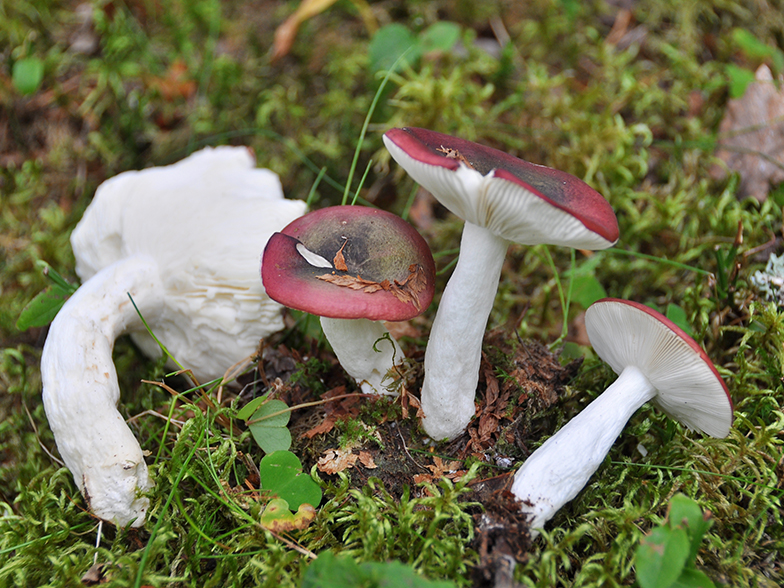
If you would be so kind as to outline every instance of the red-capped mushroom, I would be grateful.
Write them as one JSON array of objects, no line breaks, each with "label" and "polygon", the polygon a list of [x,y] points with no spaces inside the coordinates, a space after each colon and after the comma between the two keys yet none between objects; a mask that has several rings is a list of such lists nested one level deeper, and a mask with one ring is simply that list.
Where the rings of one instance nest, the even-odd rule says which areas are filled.
[{"label": "red-capped mushroom", "polygon": [[516,473],[511,491],[523,504],[523,510],[531,515],[531,529],[539,529],[565,504],[577,495],[600,465],[630,417],[646,402],[651,401],[671,417],[688,427],[719,438],[728,436],[733,420],[733,405],[726,386],[707,355],[691,337],[661,314],[640,303],[616,299],[604,299],[594,303],[585,313],[585,323],[591,343],[597,353],[619,376],[613,384],[533,453]]},{"label": "red-capped mushroom", "polygon": [[602,249],[613,246],[619,235],[616,217],[608,202],[584,182],[565,172],[526,162],[495,149],[425,129],[405,128],[386,131],[384,141],[393,158],[421,185],[429,191],[454,214],[465,220],[459,260],[443,294],[432,328],[425,359],[425,379],[422,391],[423,427],[435,439],[451,439],[462,433],[475,412],[474,401],[484,332],[496,292],[508,243],[561,245],[581,249]]},{"label": "red-capped mushroom", "polygon": [[432,255],[425,241],[411,225],[392,213],[362,206],[335,206],[314,211],[297,219],[270,238],[264,251],[262,266],[262,282],[269,297],[286,306],[320,316],[323,330],[342,366],[360,385],[362,390],[369,393],[385,393],[384,381],[390,369],[401,362],[404,355],[381,321],[403,321],[423,313],[433,298],[435,269]]}]

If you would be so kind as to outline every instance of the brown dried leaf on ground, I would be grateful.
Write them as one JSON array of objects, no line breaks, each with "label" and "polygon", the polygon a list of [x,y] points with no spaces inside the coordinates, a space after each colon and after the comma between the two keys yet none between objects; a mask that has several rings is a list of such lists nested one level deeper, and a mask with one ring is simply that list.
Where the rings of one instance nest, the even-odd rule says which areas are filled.
[{"label": "brown dried leaf on ground", "polygon": [[[739,196],[752,196],[761,201],[765,200],[771,186],[784,181],[784,87],[777,86],[768,67],[762,64],[755,73],[756,81],[750,84],[741,98],[729,100],[719,131],[721,137],[716,155],[725,162],[728,168],[739,173],[741,179],[739,189]],[[712,170],[715,177],[722,178],[725,171],[717,166]]]},{"label": "brown dried leaf on ground", "polygon": [[375,462],[371,453],[363,450],[359,452],[358,458],[360,462],[365,468],[370,469],[374,469],[378,467]]},{"label": "brown dried leaf on ground", "polygon": [[467,472],[462,468],[462,462],[458,461],[445,461],[438,456],[433,456],[433,465],[424,466],[432,472],[429,474],[419,474],[414,476],[415,483],[432,482],[444,477],[456,482]]},{"label": "brown dried leaf on ground", "polygon": [[[521,431],[528,431],[528,422],[555,402],[561,389],[575,376],[581,364],[581,359],[562,366],[559,357],[538,341],[519,341],[503,327],[487,332],[484,343],[485,351],[480,368],[479,393],[480,404],[477,410],[477,418],[470,423],[466,434],[456,440],[455,454],[463,458],[472,455],[480,458],[502,438],[509,443]],[[497,368],[504,374],[503,379],[496,377]],[[509,405],[514,399],[513,410]]]},{"label": "brown dried leaf on ground", "polygon": [[[358,394],[357,396],[350,396],[334,402],[328,402],[323,405],[325,415],[323,419],[320,423],[304,433],[300,436],[311,439],[317,435],[327,433],[331,431],[337,421],[343,418],[358,416],[361,405],[359,402],[361,398]],[[339,386],[326,392],[322,396],[322,400],[328,400],[346,394],[346,390],[345,386]]]},{"label": "brown dried leaf on ground", "polygon": [[359,457],[351,448],[343,449],[340,448],[336,449],[330,449],[326,450],[323,457],[319,458],[317,465],[317,469],[321,472],[333,475],[349,468],[353,467]]},{"label": "brown dried leaf on ground", "polygon": [[170,102],[180,98],[187,99],[194,95],[197,89],[197,84],[190,76],[187,65],[182,59],[176,59],[167,70],[164,76],[151,76],[147,81],[148,87],[159,92],[163,99]]},{"label": "brown dried leaf on ground", "polygon": [[281,24],[275,31],[273,48],[272,53],[272,60],[274,61],[288,54],[293,44],[299,27],[303,22],[324,11],[336,1],[334,0],[303,0],[298,9]]}]

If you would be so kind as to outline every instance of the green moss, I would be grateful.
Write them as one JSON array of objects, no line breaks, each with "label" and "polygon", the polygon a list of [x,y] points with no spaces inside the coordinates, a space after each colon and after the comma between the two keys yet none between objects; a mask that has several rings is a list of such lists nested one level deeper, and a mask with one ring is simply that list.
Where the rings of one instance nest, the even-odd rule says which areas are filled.
[{"label": "green moss", "polygon": [[[713,513],[715,521],[699,550],[696,564],[716,582],[734,586],[777,586],[784,582],[782,510],[784,311],[759,296],[748,278],[765,265],[768,241],[781,238],[781,187],[765,203],[737,198],[738,177],[715,180],[713,154],[729,91],[728,64],[752,70],[761,61],[736,44],[736,28],[780,50],[784,14],[777,2],[751,7],[735,1],[690,2],[645,0],[635,3],[623,43],[607,41],[618,13],[609,3],[536,0],[524,5],[428,1],[372,6],[380,23],[400,22],[415,33],[442,19],[460,24],[462,40],[454,51],[425,56],[417,66],[395,72],[360,150],[359,170],[375,161],[361,195],[396,213],[404,210],[415,185],[386,156],[379,134],[390,126],[423,126],[484,142],[529,160],[575,173],[605,194],[619,216],[621,250],[576,255],[575,264],[597,279],[608,294],[664,307],[676,303],[725,378],[736,406],[736,424],[727,440],[713,440],[690,433],[648,405],[635,415],[586,489],[556,516],[515,575],[526,586],[628,586],[634,584],[633,553],[643,533],[664,520],[670,496],[680,491]],[[247,3],[175,2],[98,5],[92,10],[98,50],[88,55],[68,50],[78,26],[69,2],[19,0],[0,7],[0,45],[7,47],[7,72],[17,59],[34,57],[45,63],[41,90],[27,98],[0,87],[1,122],[7,130],[0,173],[0,339],[0,586],[76,586],[95,558],[96,526],[69,474],[44,452],[57,452],[40,401],[39,359],[44,329],[21,333],[14,327],[20,310],[47,283],[34,262],[42,259],[75,283],[68,236],[101,181],[122,171],[170,163],[205,145],[248,144],[261,164],[280,173],[287,195],[304,199],[321,167],[327,174],[315,193],[317,206],[339,203],[357,139],[378,82],[368,64],[369,33],[350,5],[336,5],[305,23],[290,55],[273,64],[268,58],[276,27],[298,4],[283,3],[271,13]],[[115,353],[127,418],[150,410],[188,422],[181,430],[148,413],[133,421],[156,479],[149,522],[140,532],[105,528],[97,554],[111,585],[297,586],[309,558],[255,525],[259,505],[242,484],[261,454],[247,435],[231,438],[212,413],[138,380],[162,378],[163,367],[143,359],[126,339],[119,340]],[[378,481],[351,488],[347,478],[324,486],[326,498],[312,526],[293,537],[303,549],[344,551],[362,562],[399,558],[427,576],[468,584],[469,568],[479,558],[471,546],[472,525],[458,487],[443,481],[429,489],[431,496],[394,498]],[[550,344],[583,309],[573,303],[566,318],[557,290],[571,264],[570,251],[550,247],[555,275],[542,248],[511,246],[490,323]],[[557,404],[538,421],[542,437],[529,440],[532,450],[608,385],[615,375],[583,347],[584,364]],[[309,351],[318,332],[301,321],[282,341],[306,357],[291,382],[316,396],[335,386],[335,366]],[[339,442],[374,441],[373,426],[401,416],[398,404],[379,402],[364,405],[360,417],[338,424]],[[459,246],[460,223],[435,205],[425,235],[436,253]],[[498,15],[510,39],[498,60],[474,44]],[[167,96],[159,87],[180,62],[193,89]],[[415,394],[425,338],[408,341],[413,364],[405,376]],[[503,353],[487,348],[495,373],[503,381],[512,371]],[[734,271],[728,292],[718,292],[714,278],[722,266]],[[744,234],[737,255],[725,260],[741,225]],[[416,326],[426,336],[435,305]],[[438,278],[439,293],[450,273]],[[454,255],[438,258],[443,268]]]}]

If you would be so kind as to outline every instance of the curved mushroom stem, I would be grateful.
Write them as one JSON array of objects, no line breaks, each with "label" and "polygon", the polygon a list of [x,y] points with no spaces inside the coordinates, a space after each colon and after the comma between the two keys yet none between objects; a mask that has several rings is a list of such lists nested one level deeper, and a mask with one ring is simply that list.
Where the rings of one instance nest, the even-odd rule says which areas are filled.
[{"label": "curved mushroom stem", "polygon": [[388,372],[401,363],[405,356],[398,344],[381,321],[374,321],[367,319],[340,319],[321,317],[322,330],[330,343],[343,369],[356,380],[363,392],[369,394],[394,394],[387,391],[386,387],[392,383],[392,379],[387,379]]},{"label": "curved mushroom stem", "polygon": [[126,331],[144,328],[129,297],[128,292],[146,319],[153,319],[163,306],[163,288],[156,263],[150,256],[133,256],[110,265],[85,282],[65,304],[52,322],[42,354],[41,365],[44,408],[61,455],[94,515],[118,525],[142,526],[149,503],[141,494],[152,486],[140,445],[116,408],[120,393],[112,352],[115,339]]},{"label": "curved mushroom stem", "polygon": [[[564,505],[578,494],[601,464],[630,417],[645,403],[656,396],[657,391],[641,371],[633,366],[627,366],[611,386],[528,457],[516,474],[511,491],[523,504],[523,511],[531,515],[530,526],[532,530],[539,529]],[[539,533],[533,530],[532,538]]]},{"label": "curved mushroom stem", "polygon": [[421,406],[425,415],[423,426],[428,435],[437,440],[454,438],[462,433],[475,413],[474,401],[478,379],[483,336],[496,294],[501,271],[508,245],[508,241],[479,226],[466,221],[462,235],[459,259],[443,293],[431,331],[425,356],[425,374],[421,397]]}]

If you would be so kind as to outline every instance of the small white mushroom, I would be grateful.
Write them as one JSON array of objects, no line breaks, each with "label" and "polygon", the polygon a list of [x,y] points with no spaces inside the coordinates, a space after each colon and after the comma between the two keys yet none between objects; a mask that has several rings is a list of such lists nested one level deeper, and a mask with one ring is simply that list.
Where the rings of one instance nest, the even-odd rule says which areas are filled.
[{"label": "small white mushroom", "polygon": [[120,391],[111,353],[116,337],[127,332],[148,356],[160,357],[160,348],[148,334],[129,298],[129,294],[152,330],[177,360],[202,382],[221,377],[228,367],[256,350],[259,339],[282,328],[281,306],[267,297],[258,277],[259,258],[270,235],[306,211],[304,202],[284,199],[278,176],[269,170],[256,169],[253,154],[246,147],[205,149],[171,166],[121,174],[103,183],[71,236],[77,273],[84,283],[58,313],[50,328],[41,361],[44,407],[60,453],[95,516],[119,525],[142,526],[149,503],[143,494],[152,485],[140,446],[117,409]]},{"label": "small white mushroom", "polygon": [[651,401],[671,417],[688,427],[716,437],[724,437],[729,433],[733,418],[733,407],[727,388],[708,357],[692,338],[661,314],[639,303],[616,299],[604,299],[595,303],[586,311],[585,323],[592,346],[619,376],[612,385],[528,457],[515,476],[511,491],[523,504],[523,511],[531,515],[530,524],[534,534],[565,504],[576,496],[599,467],[629,419],[644,403]]}]

